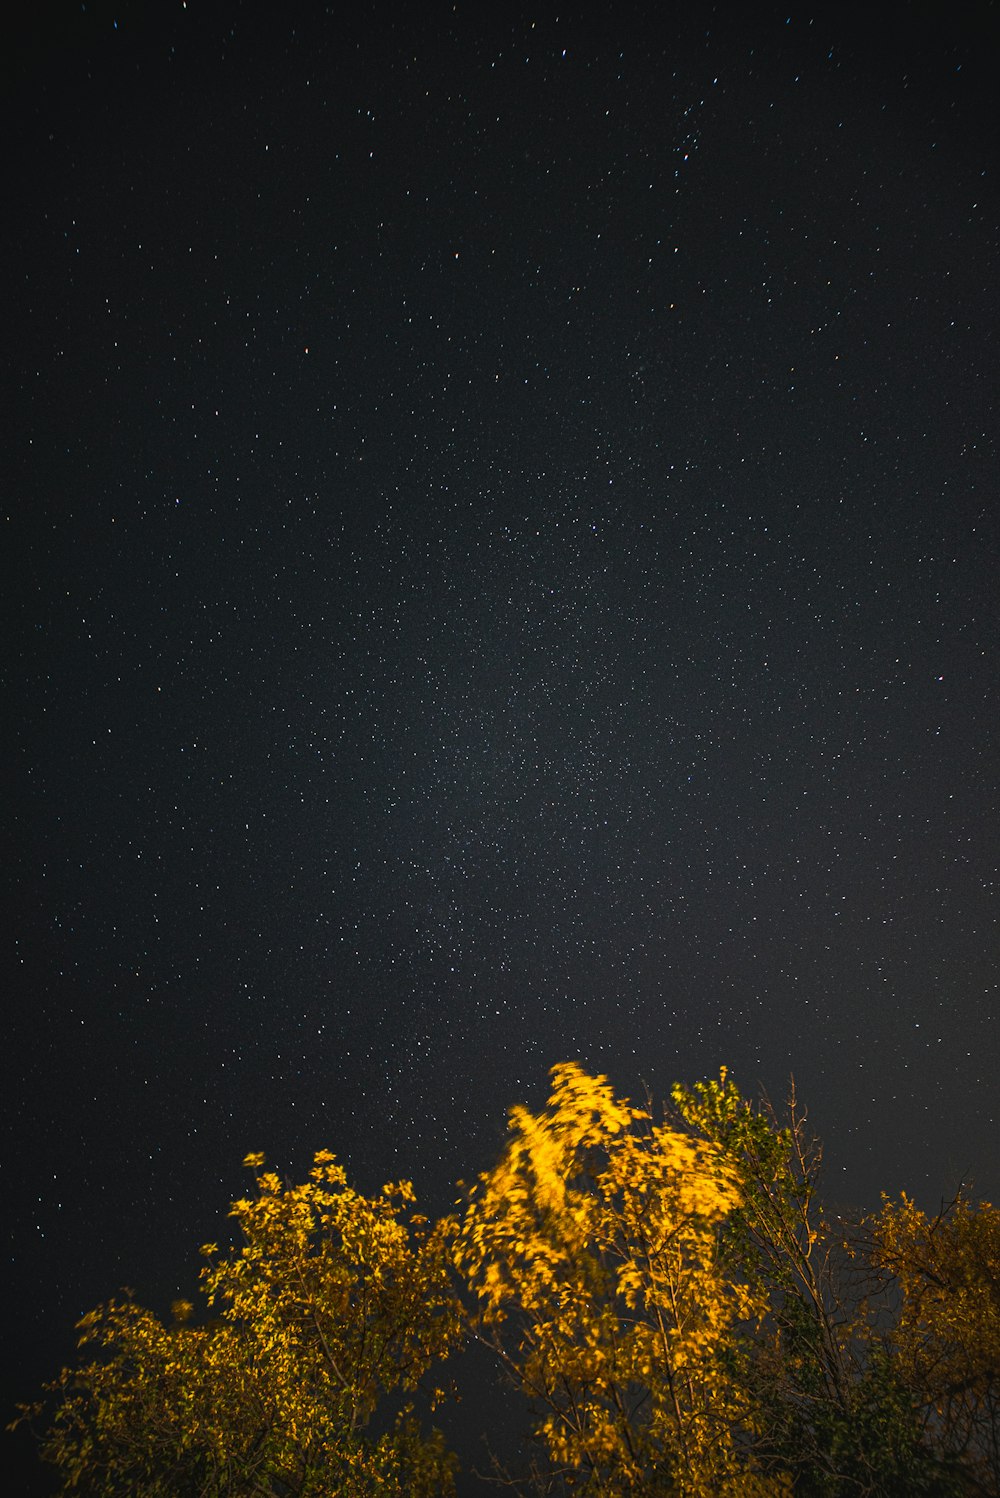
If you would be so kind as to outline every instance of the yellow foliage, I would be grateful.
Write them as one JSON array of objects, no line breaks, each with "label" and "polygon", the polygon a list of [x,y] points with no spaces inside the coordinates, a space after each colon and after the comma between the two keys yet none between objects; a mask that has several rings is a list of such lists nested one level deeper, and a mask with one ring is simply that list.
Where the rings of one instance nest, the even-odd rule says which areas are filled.
[{"label": "yellow foliage", "polygon": [[717,1229],[740,1199],[736,1183],[714,1147],[665,1126],[652,1126],[647,1113],[615,1097],[606,1078],[590,1076],[574,1062],[553,1069],[550,1102],[537,1116],[522,1106],[511,1111],[509,1144],[499,1164],[472,1187],[455,1245],[456,1261],[478,1298],[484,1333],[513,1371],[539,1411],[537,1430],[554,1462],[577,1471],[605,1495],[665,1492],[684,1494],[765,1491],[753,1474],[741,1468],[730,1437],[735,1415],[719,1356],[732,1325],[756,1310],[748,1289],[728,1283],[717,1262]]},{"label": "yellow foliage", "polygon": [[882,1212],[875,1221],[875,1262],[894,1276],[902,1301],[893,1339],[897,1362],[917,1400],[933,1411],[944,1445],[959,1453],[991,1492],[1000,1485],[1000,1452],[995,1411],[1000,1407],[1000,1210],[985,1201],[975,1204],[962,1197],[930,1219],[904,1194],[896,1204],[885,1197]]},{"label": "yellow foliage", "polygon": [[397,1183],[372,1199],[350,1189],[331,1152],[321,1150],[304,1185],[284,1186],[259,1153],[246,1156],[257,1175],[257,1196],[234,1202],[231,1214],[243,1232],[243,1246],[220,1255],[217,1244],[205,1244],[201,1286],[216,1319],[194,1326],[190,1301],[175,1301],[173,1325],[166,1327],[150,1312],[128,1301],[113,1301],[84,1316],[78,1330],[89,1360],[52,1385],[57,1410],[42,1453],[60,1469],[67,1490],[158,1495],[291,1491],[316,1498],[334,1492],[360,1497],[435,1498],[452,1490],[453,1462],[436,1433],[426,1437],[407,1414],[375,1440],[364,1431],[381,1398],[394,1389],[415,1389],[424,1374],[457,1341],[459,1324],[442,1232],[415,1234],[403,1211],[414,1198],[409,1183]]}]

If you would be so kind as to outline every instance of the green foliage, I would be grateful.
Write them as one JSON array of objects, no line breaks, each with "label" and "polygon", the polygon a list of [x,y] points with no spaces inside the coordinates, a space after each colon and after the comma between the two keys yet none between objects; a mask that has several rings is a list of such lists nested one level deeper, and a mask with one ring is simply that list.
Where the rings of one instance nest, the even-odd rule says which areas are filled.
[{"label": "green foliage", "polygon": [[813,1498],[838,1498],[842,1495],[951,1494],[958,1491],[950,1464],[930,1449],[915,1402],[886,1353],[881,1328],[887,1309],[883,1288],[849,1242],[846,1225],[827,1221],[820,1202],[821,1149],[809,1134],[793,1088],[782,1121],[768,1102],[757,1108],[743,1098],[723,1068],[719,1080],[673,1089],[673,1101],[683,1121],[699,1136],[716,1144],[739,1184],[741,1201],[725,1224],[720,1245],[724,1262],[750,1286],[764,1312],[756,1325],[740,1327],[729,1348],[731,1377],[743,1392],[750,1443],[763,1470],[791,1475],[795,1492]]},{"label": "green foliage", "polygon": [[536,1451],[523,1490],[614,1498],[802,1495],[806,1498],[944,1498],[1000,1492],[1000,1211],[962,1198],[930,1220],[906,1196],[854,1228],[825,1218],[820,1197],[821,1155],[793,1095],[784,1114],[745,1100],[728,1075],[673,1090],[673,1110],[662,1122],[615,1095],[608,1081],[571,1063],[553,1068],[551,1096],[539,1114],[515,1107],[503,1156],[466,1191],[461,1213],[433,1225],[417,1213],[409,1182],[391,1183],[371,1198],[354,1191],[331,1153],[320,1151],[305,1182],[292,1186],[249,1154],[256,1190],[231,1208],[242,1242],[232,1251],[204,1245],[200,1318],[189,1300],[177,1300],[167,1323],[126,1296],[96,1308],[79,1325],[80,1356],[17,1421],[44,1421],[40,1452],[58,1471],[64,1492],[110,1498],[429,1497],[453,1493],[455,1464],[439,1432],[426,1430],[414,1410],[445,1398],[433,1385],[442,1361],[467,1338],[485,1343],[526,1401]]}]

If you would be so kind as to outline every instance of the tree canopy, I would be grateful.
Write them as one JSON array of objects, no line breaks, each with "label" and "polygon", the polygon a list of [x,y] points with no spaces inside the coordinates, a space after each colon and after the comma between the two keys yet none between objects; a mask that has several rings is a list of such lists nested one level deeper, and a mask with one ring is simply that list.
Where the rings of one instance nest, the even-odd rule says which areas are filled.
[{"label": "tree canopy", "polygon": [[461,1383],[461,1349],[473,1341],[486,1348],[523,1402],[529,1459],[503,1475],[514,1491],[616,1498],[699,1498],[703,1495],[944,1495],[1000,1493],[1000,1211],[962,1195],[930,1219],[905,1196],[851,1225],[826,1218],[821,1201],[821,1155],[793,1093],[784,1114],[744,1098],[728,1075],[676,1088],[661,1115],[617,1096],[608,1080],[567,1062],[553,1068],[550,1099],[538,1113],[515,1106],[501,1158],[463,1190],[457,1212],[432,1223],[419,1213],[409,1181],[391,1182],[371,1197],[354,1190],[331,1152],[319,1151],[304,1183],[290,1184],[251,1153],[254,1191],[230,1210],[241,1241],[233,1248],[204,1244],[199,1303],[179,1300],[164,1318],[123,1295],[93,1310],[78,1324],[80,1358],[17,1416],[40,1429],[40,1450],[68,1493],[226,1498],[451,1494],[457,1465],[433,1419]]}]

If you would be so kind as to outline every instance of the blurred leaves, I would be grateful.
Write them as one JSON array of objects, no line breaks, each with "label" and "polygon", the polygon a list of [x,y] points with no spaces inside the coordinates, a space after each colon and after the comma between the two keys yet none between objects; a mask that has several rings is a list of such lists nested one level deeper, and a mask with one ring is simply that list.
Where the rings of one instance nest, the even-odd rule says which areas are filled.
[{"label": "blurred leaves", "polygon": [[524,1401],[533,1452],[523,1473],[497,1472],[513,1491],[615,1498],[801,1494],[822,1498],[1000,1493],[1000,1212],[961,1196],[930,1219],[907,1196],[854,1223],[826,1217],[821,1200],[821,1153],[792,1088],[784,1113],[744,1098],[728,1074],[675,1089],[663,1118],[616,1095],[608,1080],[569,1062],[553,1068],[549,1100],[539,1112],[513,1107],[502,1158],[464,1190],[455,1214],[434,1222],[418,1211],[410,1181],[387,1182],[373,1197],[355,1191],[331,1151],[319,1150],[304,1183],[287,1184],[257,1151],[245,1157],[255,1188],[231,1206],[239,1247],[202,1246],[201,1319],[192,1300],[175,1299],[168,1323],[124,1293],[84,1316],[78,1326],[80,1355],[15,1422],[40,1426],[40,1449],[67,1493],[218,1498],[452,1494],[457,1463],[425,1416],[457,1397],[456,1382],[441,1380],[442,1362],[470,1340],[485,1346]]}]

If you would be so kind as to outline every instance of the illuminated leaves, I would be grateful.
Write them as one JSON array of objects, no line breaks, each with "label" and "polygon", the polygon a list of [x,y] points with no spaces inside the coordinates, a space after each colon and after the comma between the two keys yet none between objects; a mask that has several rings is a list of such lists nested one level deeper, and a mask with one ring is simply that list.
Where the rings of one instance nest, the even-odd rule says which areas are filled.
[{"label": "illuminated leaves", "polygon": [[479,1303],[483,1332],[536,1406],[536,1430],[556,1467],[569,1468],[601,1494],[752,1491],[752,1474],[740,1469],[731,1438],[733,1417],[720,1353],[736,1319],[753,1314],[752,1297],[719,1271],[717,1229],[740,1199],[735,1181],[713,1145],[651,1122],[646,1112],[616,1098],[607,1082],[570,1063],[553,1069],[551,1098],[540,1115],[519,1107],[511,1112],[509,1145],[499,1164],[473,1187],[456,1244],[456,1259]]},{"label": "illuminated leaves", "polygon": [[377,1439],[365,1431],[382,1399],[394,1389],[414,1391],[430,1365],[445,1355],[458,1337],[458,1317],[442,1238],[404,1216],[414,1197],[409,1183],[392,1184],[373,1199],[351,1190],[332,1154],[321,1151],[304,1185],[285,1185],[257,1153],[245,1161],[256,1173],[256,1196],[235,1202],[231,1211],[242,1232],[243,1246],[228,1254],[207,1243],[201,1286],[214,1319],[193,1326],[191,1302],[174,1302],[174,1324],[166,1327],[152,1313],[125,1300],[100,1307],[80,1322],[82,1367],[65,1371],[52,1389],[56,1410],[42,1453],[60,1469],[66,1489],[112,1494],[263,1494],[436,1495],[451,1492],[453,1463],[437,1433],[426,1437],[406,1409]]},{"label": "illuminated leaves", "polygon": [[545,1458],[538,1491],[618,1498],[700,1498],[704,1495],[937,1495],[1000,1491],[1000,1211],[961,1200],[930,1220],[907,1198],[886,1204],[864,1240],[824,1220],[818,1196],[819,1154],[792,1095],[786,1120],[744,1100],[728,1075],[673,1090],[674,1113],[663,1123],[615,1095],[608,1081],[568,1062],[555,1068],[546,1107],[512,1109],[503,1156],[464,1195],[460,1214],[434,1224],[416,1210],[411,1183],[389,1181],[372,1197],[354,1191],[332,1152],[318,1151],[303,1183],[286,1183],[258,1151],[245,1156],[254,1188],[231,1207],[239,1246],[202,1245],[202,1320],[189,1300],[174,1301],[169,1324],[124,1295],[92,1311],[78,1323],[80,1360],[51,1386],[43,1454],[58,1468],[64,1492],[156,1498],[272,1498],[286,1493],[308,1498],[444,1498],[453,1491],[453,1462],[440,1435],[420,1426],[413,1404],[441,1405],[440,1363],[470,1334],[489,1346],[529,1402],[534,1437]]},{"label": "illuminated leaves", "polygon": [[367,1198],[347,1186],[344,1171],[326,1150],[316,1156],[307,1182],[288,1187],[254,1155],[258,1193],[255,1199],[237,1201],[231,1210],[246,1240],[240,1253],[210,1265],[202,1274],[208,1303],[255,1340],[254,1357],[263,1365],[271,1358],[286,1357],[307,1368],[339,1395],[352,1430],[366,1424],[381,1394],[398,1386],[413,1390],[433,1359],[444,1355],[457,1338],[457,1318],[440,1234],[426,1236],[422,1218],[415,1224],[401,1215],[415,1198],[409,1182],[388,1183],[375,1198]]}]

